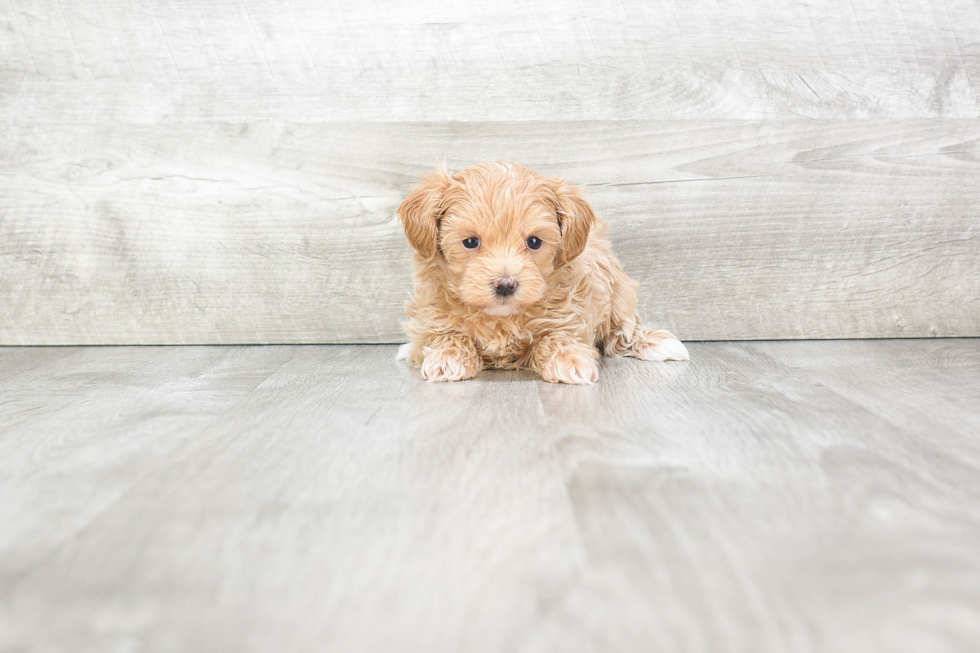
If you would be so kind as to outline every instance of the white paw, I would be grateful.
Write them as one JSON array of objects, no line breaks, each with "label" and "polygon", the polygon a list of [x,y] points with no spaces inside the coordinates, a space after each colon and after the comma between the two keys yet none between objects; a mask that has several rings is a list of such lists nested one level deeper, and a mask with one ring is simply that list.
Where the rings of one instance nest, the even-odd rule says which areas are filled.
[{"label": "white paw", "polygon": [[424,358],[421,368],[422,377],[427,381],[436,382],[457,381],[471,378],[476,375],[479,370],[479,364],[455,349],[436,349],[424,348]]},{"label": "white paw", "polygon": [[411,351],[411,343],[406,343],[399,346],[396,355],[396,361],[407,360]]},{"label": "white paw", "polygon": [[552,357],[544,366],[541,371],[541,375],[544,380],[551,383],[582,384],[592,384],[598,380],[598,365],[592,357],[580,354],[563,354]]},{"label": "white paw", "polygon": [[682,342],[675,338],[665,338],[656,340],[634,344],[634,355],[639,359],[647,361],[686,361],[690,360],[689,352]]}]

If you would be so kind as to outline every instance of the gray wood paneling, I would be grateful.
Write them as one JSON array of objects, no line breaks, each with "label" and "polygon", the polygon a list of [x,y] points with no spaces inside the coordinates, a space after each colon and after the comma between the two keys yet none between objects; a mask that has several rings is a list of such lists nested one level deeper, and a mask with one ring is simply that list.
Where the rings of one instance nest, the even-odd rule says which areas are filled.
[{"label": "gray wood paneling", "polygon": [[493,158],[517,159],[543,172],[590,184],[588,196],[608,221],[626,270],[641,281],[641,310],[648,321],[674,330],[682,339],[807,338],[980,335],[980,241],[977,236],[980,189],[980,120],[888,121],[721,121],[542,123],[366,124],[10,125],[0,146],[0,296],[0,344],[398,342],[404,297],[410,288],[409,252],[393,212],[419,173],[445,157],[454,168]]},{"label": "gray wood paneling", "polygon": [[609,220],[626,268],[643,282],[641,304],[647,319],[690,339],[980,335],[978,148],[980,134],[980,5],[970,0],[834,2],[532,2],[507,0],[487,6],[438,1],[392,3],[379,0],[234,0],[218,3],[45,0],[29,3],[2,0],[0,15],[0,344],[397,342],[410,258],[391,214],[417,175],[444,157],[455,166],[504,157],[593,186],[589,196]]},{"label": "gray wood paneling", "polygon": [[0,349],[0,651],[116,651],[471,651],[835,653],[972,651],[980,637],[980,405],[980,340],[948,340],[693,344],[691,363],[663,364],[608,358],[594,387],[551,386],[525,372],[483,372],[473,382],[427,385],[386,347]]},{"label": "gray wood paneling", "polygon": [[434,121],[681,119],[721,119],[977,117],[980,104],[980,7],[972,0],[867,0],[860,3],[734,0],[726,2],[505,0],[484,5],[436,0],[391,3],[384,0],[236,0],[214,3],[49,0],[27,3],[5,0],[0,21],[5,36],[0,42],[0,121],[30,117],[37,121],[156,123],[208,119],[232,121]]}]

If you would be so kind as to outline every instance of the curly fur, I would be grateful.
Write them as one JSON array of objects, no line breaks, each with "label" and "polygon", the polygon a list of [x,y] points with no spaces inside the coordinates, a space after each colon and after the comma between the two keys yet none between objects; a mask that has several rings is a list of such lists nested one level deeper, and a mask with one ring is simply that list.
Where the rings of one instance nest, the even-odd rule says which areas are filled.
[{"label": "curly fur", "polygon": [[[452,175],[443,169],[428,173],[397,210],[414,251],[415,290],[406,307],[410,320],[403,325],[409,339],[407,359],[419,366],[423,377],[431,382],[469,379],[484,368],[533,369],[546,381],[581,384],[597,381],[600,355],[631,356],[644,360],[689,360],[686,348],[670,333],[641,326],[637,313],[637,282],[628,277],[610,249],[605,223],[597,217],[579,189],[561,179],[546,178],[518,164],[502,161],[477,165]],[[518,282],[514,294],[501,297],[493,287],[506,277]],[[526,242],[531,235],[541,239],[541,248],[533,251]],[[479,248],[466,249],[464,239],[479,238]]]}]

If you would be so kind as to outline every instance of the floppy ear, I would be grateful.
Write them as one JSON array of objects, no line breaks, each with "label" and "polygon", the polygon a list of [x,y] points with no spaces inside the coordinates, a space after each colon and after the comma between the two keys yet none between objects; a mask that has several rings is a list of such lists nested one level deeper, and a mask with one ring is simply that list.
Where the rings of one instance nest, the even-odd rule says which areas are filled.
[{"label": "floppy ear", "polygon": [[591,206],[584,198],[580,189],[569,185],[563,180],[557,180],[554,192],[557,199],[557,213],[562,236],[560,257],[562,262],[567,263],[580,255],[585,248],[590,231],[595,222],[596,217]]},{"label": "floppy ear", "polygon": [[442,203],[443,194],[450,184],[452,180],[444,168],[423,175],[423,182],[413,189],[397,210],[407,238],[412,247],[425,259],[433,259],[438,251],[438,223],[443,210]]}]

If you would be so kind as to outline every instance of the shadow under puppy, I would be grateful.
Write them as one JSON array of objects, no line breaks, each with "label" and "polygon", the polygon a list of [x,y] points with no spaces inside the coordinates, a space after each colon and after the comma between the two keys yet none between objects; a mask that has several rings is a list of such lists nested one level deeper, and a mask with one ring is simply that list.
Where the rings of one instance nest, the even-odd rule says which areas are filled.
[{"label": "shadow under puppy", "polygon": [[669,332],[641,326],[637,312],[637,282],[628,277],[612,252],[604,224],[578,190],[561,179],[546,178],[518,164],[503,161],[476,165],[452,175],[442,169],[429,173],[397,209],[409,242],[415,250],[415,291],[405,307],[410,319],[403,325],[410,341],[398,354],[416,364],[427,381],[455,381],[474,377],[483,367],[535,370],[545,381],[584,384],[597,381],[601,353],[613,356],[631,356],[647,361],[689,360],[687,348]]}]

